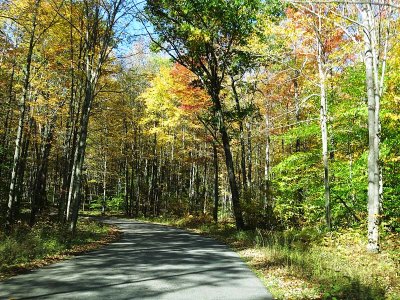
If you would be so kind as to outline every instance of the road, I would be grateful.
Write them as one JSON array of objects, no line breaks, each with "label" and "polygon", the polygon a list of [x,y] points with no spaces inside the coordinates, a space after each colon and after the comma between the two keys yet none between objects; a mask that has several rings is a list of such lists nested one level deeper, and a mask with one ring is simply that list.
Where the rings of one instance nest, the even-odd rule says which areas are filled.
[{"label": "road", "polygon": [[273,299],[257,277],[253,274],[239,257],[226,246],[210,238],[203,237],[180,229],[130,220],[118,219],[112,219],[105,221],[116,225],[124,232],[123,237],[118,241],[92,252],[14,277],[6,281],[0,283],[0,299],[148,299],[195,300],[199,299],[260,300]]}]

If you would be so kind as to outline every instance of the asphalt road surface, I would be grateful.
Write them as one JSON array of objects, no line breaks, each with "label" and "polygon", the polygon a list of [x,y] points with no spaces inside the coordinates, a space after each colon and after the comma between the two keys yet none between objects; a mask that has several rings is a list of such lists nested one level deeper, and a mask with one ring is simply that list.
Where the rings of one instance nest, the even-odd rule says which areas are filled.
[{"label": "asphalt road surface", "polygon": [[124,233],[122,239],[98,250],[15,277],[0,283],[0,299],[148,299],[195,300],[199,299],[256,300],[273,299],[261,282],[248,268],[238,256],[226,246],[212,239],[193,234],[186,231],[160,225],[149,224],[130,220],[114,219],[105,221],[117,225]]}]

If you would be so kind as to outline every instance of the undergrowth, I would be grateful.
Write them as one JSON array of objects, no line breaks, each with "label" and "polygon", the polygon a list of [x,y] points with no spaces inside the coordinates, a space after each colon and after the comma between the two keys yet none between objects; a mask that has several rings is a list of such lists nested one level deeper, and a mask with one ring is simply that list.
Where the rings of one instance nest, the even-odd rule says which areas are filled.
[{"label": "undergrowth", "polygon": [[20,270],[35,268],[36,265],[41,266],[46,264],[46,259],[56,259],[55,256],[69,254],[75,252],[83,252],[91,248],[95,248],[98,242],[110,238],[111,230],[110,226],[88,219],[80,219],[77,227],[77,231],[75,235],[70,234],[67,228],[48,220],[40,221],[32,227],[24,224],[19,224],[15,225],[11,233],[6,236],[4,232],[0,232],[0,278],[5,278],[15,274]]},{"label": "undergrowth", "polygon": [[276,232],[261,230],[236,231],[233,224],[228,222],[216,225],[210,219],[201,217],[188,216],[181,219],[172,219],[158,218],[151,221],[189,229],[202,234],[206,234],[226,243],[238,252],[260,278],[276,299],[350,299],[354,300],[383,299],[400,300],[400,245],[399,236],[387,234],[382,238],[382,252],[378,254],[371,254],[366,252],[366,245],[365,232],[361,229],[348,229],[330,233],[319,232],[314,228],[308,228],[301,230],[291,230]]}]

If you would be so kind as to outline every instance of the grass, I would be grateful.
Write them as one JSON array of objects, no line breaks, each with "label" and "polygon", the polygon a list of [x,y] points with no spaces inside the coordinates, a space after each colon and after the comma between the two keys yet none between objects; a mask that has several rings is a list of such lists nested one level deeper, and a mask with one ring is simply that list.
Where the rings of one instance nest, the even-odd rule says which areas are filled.
[{"label": "grass", "polygon": [[[233,223],[225,222],[214,224],[209,218],[189,216],[180,219],[156,218],[142,220],[188,229],[198,233],[208,235],[226,243],[242,257],[260,278],[276,299],[352,299],[356,300],[381,299],[400,300],[400,242],[399,235],[387,234],[382,239],[382,252],[378,254],[370,254],[365,251],[366,245],[364,231],[349,229],[331,233],[322,233],[313,228],[275,232],[260,230],[237,231]],[[69,235],[67,229],[48,221],[38,222],[33,228],[20,224],[14,228],[12,234],[8,236],[0,232],[0,280],[62,259],[94,249],[119,237],[119,232],[113,227],[88,219],[80,219],[76,236]]]},{"label": "grass", "polygon": [[225,223],[217,225],[202,218],[189,216],[183,219],[166,219],[160,218],[148,220],[155,222],[189,229],[198,233],[209,235],[228,244],[231,248],[238,252],[260,278],[276,299],[350,299],[354,300],[381,299],[387,299],[396,300],[400,299],[400,243],[399,236],[386,234],[383,238],[383,251],[378,254],[366,253],[366,242],[363,231],[349,229],[331,233],[323,233],[311,228],[300,230],[291,230],[283,232],[272,232],[260,230],[236,231],[232,223]]},{"label": "grass", "polygon": [[32,228],[23,224],[19,224],[15,226],[11,234],[7,236],[0,231],[0,280],[58,261],[79,254],[98,248],[102,245],[111,242],[119,237],[119,231],[113,227],[99,222],[87,219],[80,219],[78,225],[76,235],[71,235],[66,228],[48,220],[38,222]]}]

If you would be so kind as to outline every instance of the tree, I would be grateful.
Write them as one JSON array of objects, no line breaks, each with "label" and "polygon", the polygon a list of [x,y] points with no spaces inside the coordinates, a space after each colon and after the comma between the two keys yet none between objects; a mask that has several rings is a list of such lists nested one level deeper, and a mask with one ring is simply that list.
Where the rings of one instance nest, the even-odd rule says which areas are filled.
[{"label": "tree", "polygon": [[257,0],[249,0],[227,1],[220,0],[210,1],[189,1],[153,0],[147,2],[145,9],[146,17],[153,25],[158,38],[152,38],[155,45],[166,52],[176,61],[190,70],[197,75],[204,85],[213,103],[213,109],[218,119],[219,131],[221,135],[232,198],[233,207],[237,229],[243,229],[244,225],[231,147],[224,109],[223,99],[221,95],[224,80],[232,62],[237,55],[237,47],[245,45],[247,40],[255,30],[257,23],[257,13],[261,6],[261,2]]},{"label": "tree", "polygon": [[[382,168],[380,164],[380,138],[381,134],[380,113],[380,104],[383,91],[390,29],[391,15],[391,10],[390,6],[381,8],[370,3],[366,3],[360,6],[362,26],[362,30],[364,34],[364,58],[366,81],[366,85],[368,104],[368,123],[369,143],[368,166],[368,244],[367,249],[371,252],[379,252],[380,248],[379,241],[379,229],[383,188],[382,177]],[[378,16],[385,16],[387,19],[386,23],[377,21],[376,12],[378,10]]]},{"label": "tree", "polygon": [[121,0],[100,1],[94,0],[84,0],[82,15],[85,21],[81,38],[84,40],[84,49],[85,56],[83,60],[82,69],[85,76],[83,89],[84,93],[83,101],[80,109],[79,130],[77,140],[77,145],[74,152],[72,167],[72,174],[69,186],[66,217],[70,224],[71,231],[75,232],[80,204],[80,192],[88,129],[91,108],[99,88],[98,83],[103,71],[103,67],[108,60],[112,49],[115,43],[118,22],[126,15],[128,9],[125,5],[125,1]]},{"label": "tree", "polygon": [[[43,18],[43,9],[41,0],[36,0],[32,3],[28,2],[16,3],[11,2],[9,11],[10,15],[6,17],[14,21],[23,28],[23,35],[26,40],[27,45],[24,69],[24,74],[22,88],[22,94],[18,103],[19,111],[19,118],[16,136],[9,192],[7,208],[6,227],[9,229],[14,220],[14,216],[16,212],[15,206],[19,192],[21,191],[23,176],[24,178],[24,161],[22,158],[22,151],[23,137],[25,126],[27,110],[27,102],[29,101],[30,93],[31,76],[33,60],[34,49],[43,36],[54,23],[57,15],[53,12],[47,18]],[[28,15],[28,21],[26,21],[24,14]]]}]

